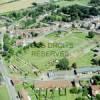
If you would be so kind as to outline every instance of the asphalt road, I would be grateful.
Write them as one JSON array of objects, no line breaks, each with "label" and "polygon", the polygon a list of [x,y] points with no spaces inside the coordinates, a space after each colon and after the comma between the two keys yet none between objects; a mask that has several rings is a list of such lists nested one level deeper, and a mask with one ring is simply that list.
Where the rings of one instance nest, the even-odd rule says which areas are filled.
[{"label": "asphalt road", "polygon": [[[17,92],[15,88],[12,84],[10,80],[11,80],[9,76],[9,74],[7,68],[4,66],[2,58],[0,58],[0,72],[1,72],[6,85],[10,99],[11,100],[19,100],[21,99],[17,98],[18,96]],[[1,28],[0,30],[1,32],[0,37],[1,41],[0,41],[2,44],[3,46],[3,34],[5,30],[5,28]]]},{"label": "asphalt road", "polygon": [[4,80],[6,84],[6,88],[7,87],[10,98],[10,100],[19,100],[21,99],[17,98],[18,95],[16,90],[14,86],[11,84],[10,80],[11,80],[9,76],[8,72],[6,68],[3,64],[3,62],[4,61],[0,60],[0,70],[2,74]]}]

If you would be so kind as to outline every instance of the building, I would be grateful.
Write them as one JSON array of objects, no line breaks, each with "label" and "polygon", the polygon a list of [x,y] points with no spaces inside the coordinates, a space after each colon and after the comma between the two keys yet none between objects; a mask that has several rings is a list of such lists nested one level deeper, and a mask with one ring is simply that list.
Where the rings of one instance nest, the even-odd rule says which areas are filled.
[{"label": "building", "polygon": [[78,75],[87,74],[99,73],[100,71],[100,66],[94,67],[96,66],[92,67],[86,67],[77,69],[77,71]]}]

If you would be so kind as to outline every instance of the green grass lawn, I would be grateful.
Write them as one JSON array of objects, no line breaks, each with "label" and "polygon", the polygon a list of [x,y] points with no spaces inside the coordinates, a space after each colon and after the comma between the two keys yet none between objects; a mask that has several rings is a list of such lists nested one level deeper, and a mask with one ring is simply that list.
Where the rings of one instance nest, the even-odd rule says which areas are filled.
[{"label": "green grass lawn", "polygon": [[77,4],[87,6],[89,1],[91,0],[79,0],[69,1],[65,0],[67,1],[61,0],[60,0],[57,2],[55,3],[59,5],[62,7],[63,6],[67,6]]},{"label": "green grass lawn", "polygon": [[81,54],[80,56],[75,59],[71,59],[70,63],[71,61],[71,63],[76,62],[78,64],[76,65],[80,67],[87,66],[91,66],[91,60],[93,57],[93,52],[90,51],[90,52],[84,55]]},{"label": "green grass lawn", "polygon": [[[22,75],[23,75],[28,72],[29,72],[29,75],[33,75],[34,64],[40,71],[45,71],[55,69],[55,67],[57,63],[58,60],[63,58],[64,56],[68,58],[69,60],[70,65],[74,62],[76,62],[79,67],[87,66],[91,66],[91,60],[93,56],[93,52],[91,52],[89,46],[90,48],[93,44],[93,47],[96,46],[96,43],[91,43],[91,41],[100,41],[100,37],[99,36],[95,36],[95,38],[91,39],[86,38],[86,33],[80,31],[75,29],[69,32],[63,32],[59,34],[56,32],[57,33],[52,33],[48,35],[42,39],[41,40],[45,45],[45,47],[43,48],[30,48],[24,51],[20,54],[16,56],[17,55],[12,56],[11,60],[11,64],[15,65],[15,66],[23,71]],[[55,45],[53,45],[55,43],[63,43],[64,45],[64,47],[58,47]],[[83,49],[88,49],[90,50],[85,53]],[[53,46],[49,46],[49,45],[52,41],[52,43]],[[17,73],[19,76],[20,74],[21,73]],[[16,73],[15,71],[14,74],[16,74]]]},{"label": "green grass lawn", "polygon": [[0,0],[0,4],[6,3],[11,1],[13,0]]},{"label": "green grass lawn", "polygon": [[[65,52],[67,55],[67,51],[71,50],[72,49],[77,46],[81,45],[81,43],[85,43],[83,42],[88,41],[85,37],[86,34],[85,34],[81,32],[75,33],[76,31],[70,34],[70,33],[63,32],[64,36],[63,38],[55,35],[57,34],[55,33],[51,34],[45,37],[45,39],[44,37],[42,41],[45,43],[46,47],[44,48],[31,48],[29,49],[25,52],[24,52],[18,56],[19,58],[32,65],[32,64],[35,65],[41,70],[54,69],[55,67],[55,60],[65,57],[64,56],[63,54],[61,57],[60,52],[61,54],[64,50],[64,54]],[[17,57],[13,57],[11,60],[12,63],[16,65],[17,63],[17,66],[21,67],[25,70],[30,70],[31,67],[28,67],[30,66],[24,63],[20,60],[16,61],[18,60],[14,59],[15,58]],[[58,44],[63,42],[65,46],[63,48],[55,47],[57,46],[50,47],[48,46],[50,41],[51,41],[51,40],[55,42],[53,43],[58,43]],[[50,54],[44,55],[42,54],[43,52],[47,53],[48,52],[52,53]],[[52,51],[56,53],[57,54],[53,54]],[[37,52],[37,56],[36,54]],[[73,47],[70,47],[71,46]]]},{"label": "green grass lawn", "polygon": [[0,88],[0,100],[10,100],[6,87],[1,85]]}]

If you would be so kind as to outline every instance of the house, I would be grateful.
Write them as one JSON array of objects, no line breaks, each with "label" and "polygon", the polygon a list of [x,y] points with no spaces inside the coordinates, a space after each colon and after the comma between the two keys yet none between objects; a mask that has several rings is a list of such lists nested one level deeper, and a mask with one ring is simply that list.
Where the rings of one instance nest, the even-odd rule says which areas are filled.
[{"label": "house", "polygon": [[92,95],[95,96],[98,94],[100,94],[100,85],[92,85],[91,87],[92,91]]}]

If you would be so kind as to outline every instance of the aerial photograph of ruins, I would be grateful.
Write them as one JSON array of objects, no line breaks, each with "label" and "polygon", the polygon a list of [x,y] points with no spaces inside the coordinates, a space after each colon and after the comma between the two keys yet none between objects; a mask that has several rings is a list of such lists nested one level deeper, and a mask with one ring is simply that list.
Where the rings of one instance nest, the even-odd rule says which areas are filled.
[{"label": "aerial photograph of ruins", "polygon": [[0,0],[0,100],[100,100],[100,0]]}]

